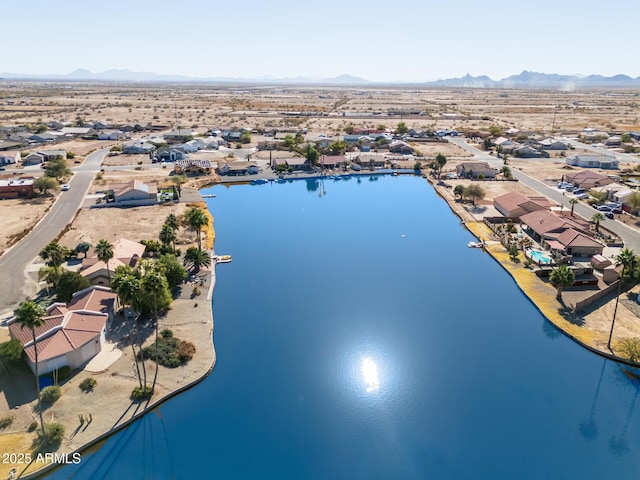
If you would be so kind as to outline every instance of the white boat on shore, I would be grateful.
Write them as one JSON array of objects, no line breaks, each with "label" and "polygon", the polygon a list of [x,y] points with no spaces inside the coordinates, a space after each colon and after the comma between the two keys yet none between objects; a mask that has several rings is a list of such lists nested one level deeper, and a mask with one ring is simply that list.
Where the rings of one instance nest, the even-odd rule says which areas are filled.
[{"label": "white boat on shore", "polygon": [[486,246],[487,245],[483,242],[476,242],[470,241],[472,242],[468,242],[468,247],[471,248],[482,248]]},{"label": "white boat on shore", "polygon": [[202,197],[205,198],[214,198],[217,196],[214,194],[202,194]]}]

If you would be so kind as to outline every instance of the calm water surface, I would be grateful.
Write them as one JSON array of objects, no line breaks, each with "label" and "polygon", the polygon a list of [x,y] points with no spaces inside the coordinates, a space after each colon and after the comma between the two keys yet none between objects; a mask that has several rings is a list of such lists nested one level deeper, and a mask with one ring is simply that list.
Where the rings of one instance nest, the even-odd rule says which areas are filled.
[{"label": "calm water surface", "polygon": [[214,296],[215,342],[218,358],[213,374],[200,385],[173,400],[107,441],[97,452],[83,454],[83,464],[58,470],[50,478],[98,479],[102,478],[325,479],[547,479],[604,478],[637,479],[640,474],[640,431],[636,407],[639,385],[627,379],[620,367],[584,350],[548,325],[505,272],[485,252],[465,247],[472,237],[426,183],[418,177],[365,177],[338,181],[300,181],[259,186],[214,187],[209,204],[216,221],[216,253],[233,255],[233,263],[217,267],[218,282]]}]

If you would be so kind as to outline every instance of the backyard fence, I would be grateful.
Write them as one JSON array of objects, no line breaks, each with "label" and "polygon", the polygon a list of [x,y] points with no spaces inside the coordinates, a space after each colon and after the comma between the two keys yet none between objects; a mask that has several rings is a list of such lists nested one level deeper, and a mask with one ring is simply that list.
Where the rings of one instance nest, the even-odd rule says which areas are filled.
[{"label": "backyard fence", "polygon": [[576,303],[574,307],[574,312],[579,312],[583,310],[587,306],[597,301],[617,289],[620,282],[620,280],[617,280],[607,287],[606,288],[595,293],[589,297]]}]

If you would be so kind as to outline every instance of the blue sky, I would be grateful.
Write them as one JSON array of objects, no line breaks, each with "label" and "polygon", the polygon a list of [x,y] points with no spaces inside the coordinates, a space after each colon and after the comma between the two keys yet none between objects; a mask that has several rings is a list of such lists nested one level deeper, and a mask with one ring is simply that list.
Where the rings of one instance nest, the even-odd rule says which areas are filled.
[{"label": "blue sky", "polygon": [[485,74],[495,79],[528,70],[547,73],[612,75],[622,73],[635,77],[640,76],[640,64],[635,57],[640,2],[636,0],[583,1],[551,0],[524,1],[432,0],[392,2],[386,1],[336,0],[293,2],[284,0],[221,2],[199,0],[111,1],[104,2],[32,0],[27,3],[14,1],[4,2],[1,12],[4,47],[0,57],[0,72],[35,74],[65,74],[82,67],[94,72],[115,69],[206,77],[289,77],[304,76],[324,78],[346,73],[377,81],[422,81],[461,76]]}]

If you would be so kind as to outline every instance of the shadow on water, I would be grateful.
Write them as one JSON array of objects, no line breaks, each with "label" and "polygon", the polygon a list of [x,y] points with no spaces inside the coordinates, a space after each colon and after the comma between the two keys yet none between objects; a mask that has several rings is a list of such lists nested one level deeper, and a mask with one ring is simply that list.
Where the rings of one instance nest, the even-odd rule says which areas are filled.
[{"label": "shadow on water", "polygon": [[558,338],[562,336],[562,332],[549,321],[543,317],[542,325],[542,329],[546,337],[550,339],[554,339]]},{"label": "shadow on water", "polygon": [[594,417],[597,402],[607,361],[608,360],[604,359],[602,365],[598,382],[594,394],[589,415],[589,419],[580,423],[579,429],[582,436],[587,440],[595,440],[598,436],[598,427]]}]

